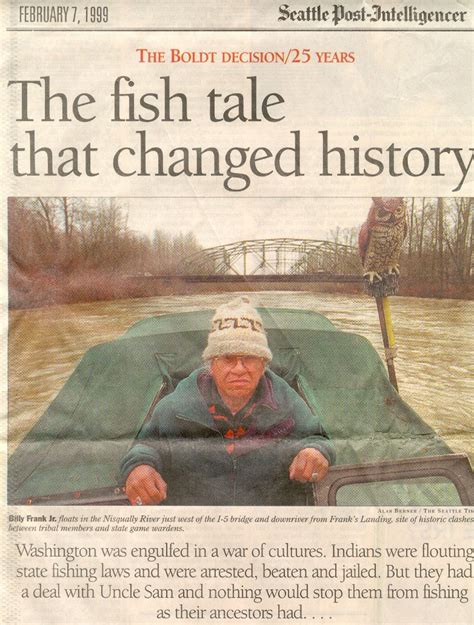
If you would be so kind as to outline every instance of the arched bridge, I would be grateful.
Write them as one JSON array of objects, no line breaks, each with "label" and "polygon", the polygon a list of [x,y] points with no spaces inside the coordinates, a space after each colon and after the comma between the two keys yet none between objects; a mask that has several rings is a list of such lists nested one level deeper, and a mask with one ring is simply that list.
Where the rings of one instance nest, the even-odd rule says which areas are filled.
[{"label": "arched bridge", "polygon": [[177,273],[190,279],[194,276],[202,278],[206,276],[218,281],[237,281],[247,278],[262,280],[304,279],[322,280],[326,277],[332,276],[340,281],[360,281],[361,265],[356,248],[324,240],[284,238],[246,240],[204,249],[182,260]]}]

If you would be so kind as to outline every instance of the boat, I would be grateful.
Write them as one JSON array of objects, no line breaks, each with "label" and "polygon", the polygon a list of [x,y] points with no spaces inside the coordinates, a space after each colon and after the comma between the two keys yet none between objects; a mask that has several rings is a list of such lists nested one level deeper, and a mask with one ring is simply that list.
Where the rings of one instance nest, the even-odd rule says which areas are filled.
[{"label": "boat", "polygon": [[[338,330],[325,316],[310,310],[259,308],[274,358],[269,366],[294,388],[320,418],[336,447],[337,463],[323,480],[309,486],[308,505],[374,505],[381,506],[472,505],[474,501],[472,470],[467,455],[454,453],[429,425],[403,400],[390,382],[385,366],[370,342],[362,336]],[[119,476],[120,462],[161,398],[173,390],[178,382],[202,364],[201,355],[206,344],[213,310],[153,316],[137,322],[116,340],[96,346],[87,351],[58,395],[11,455],[8,467],[9,503],[23,505],[128,505]]]}]

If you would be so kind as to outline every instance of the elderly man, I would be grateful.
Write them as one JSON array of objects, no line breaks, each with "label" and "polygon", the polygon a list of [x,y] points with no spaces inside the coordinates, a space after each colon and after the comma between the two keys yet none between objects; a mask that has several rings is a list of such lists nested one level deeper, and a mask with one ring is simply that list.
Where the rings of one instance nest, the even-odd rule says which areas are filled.
[{"label": "elderly man", "polygon": [[239,298],[216,309],[203,358],[205,365],[178,384],[174,392],[162,399],[122,463],[122,470],[127,497],[133,505],[165,503],[179,505],[297,505],[305,503],[306,493],[303,484],[313,479],[322,480],[334,458],[333,449],[319,421],[299,395],[281,378],[265,367],[272,357],[260,315],[250,304],[248,298]]}]

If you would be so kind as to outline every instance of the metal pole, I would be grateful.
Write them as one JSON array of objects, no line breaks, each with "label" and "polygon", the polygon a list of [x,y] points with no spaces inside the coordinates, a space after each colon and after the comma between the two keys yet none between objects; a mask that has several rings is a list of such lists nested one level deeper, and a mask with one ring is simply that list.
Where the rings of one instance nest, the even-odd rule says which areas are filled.
[{"label": "metal pole", "polygon": [[396,390],[398,391],[398,386],[394,363],[394,358],[396,355],[396,347],[390,308],[389,299],[386,297],[375,297],[383,341],[388,372],[390,381]]}]

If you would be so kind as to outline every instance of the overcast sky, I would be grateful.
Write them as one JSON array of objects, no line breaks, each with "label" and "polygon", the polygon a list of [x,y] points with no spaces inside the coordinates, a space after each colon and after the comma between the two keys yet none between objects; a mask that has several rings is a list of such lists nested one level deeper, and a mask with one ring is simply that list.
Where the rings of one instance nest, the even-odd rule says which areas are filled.
[{"label": "overcast sky", "polygon": [[168,199],[157,198],[129,199],[124,202],[128,208],[128,225],[133,230],[151,235],[156,228],[173,235],[181,233],[194,232],[200,244],[206,247],[224,244],[244,239],[275,238],[280,237],[324,239],[328,236],[329,232],[338,226],[342,228],[359,226],[364,222],[371,204],[371,198],[274,198],[240,198],[214,198],[198,199],[194,198]]}]

